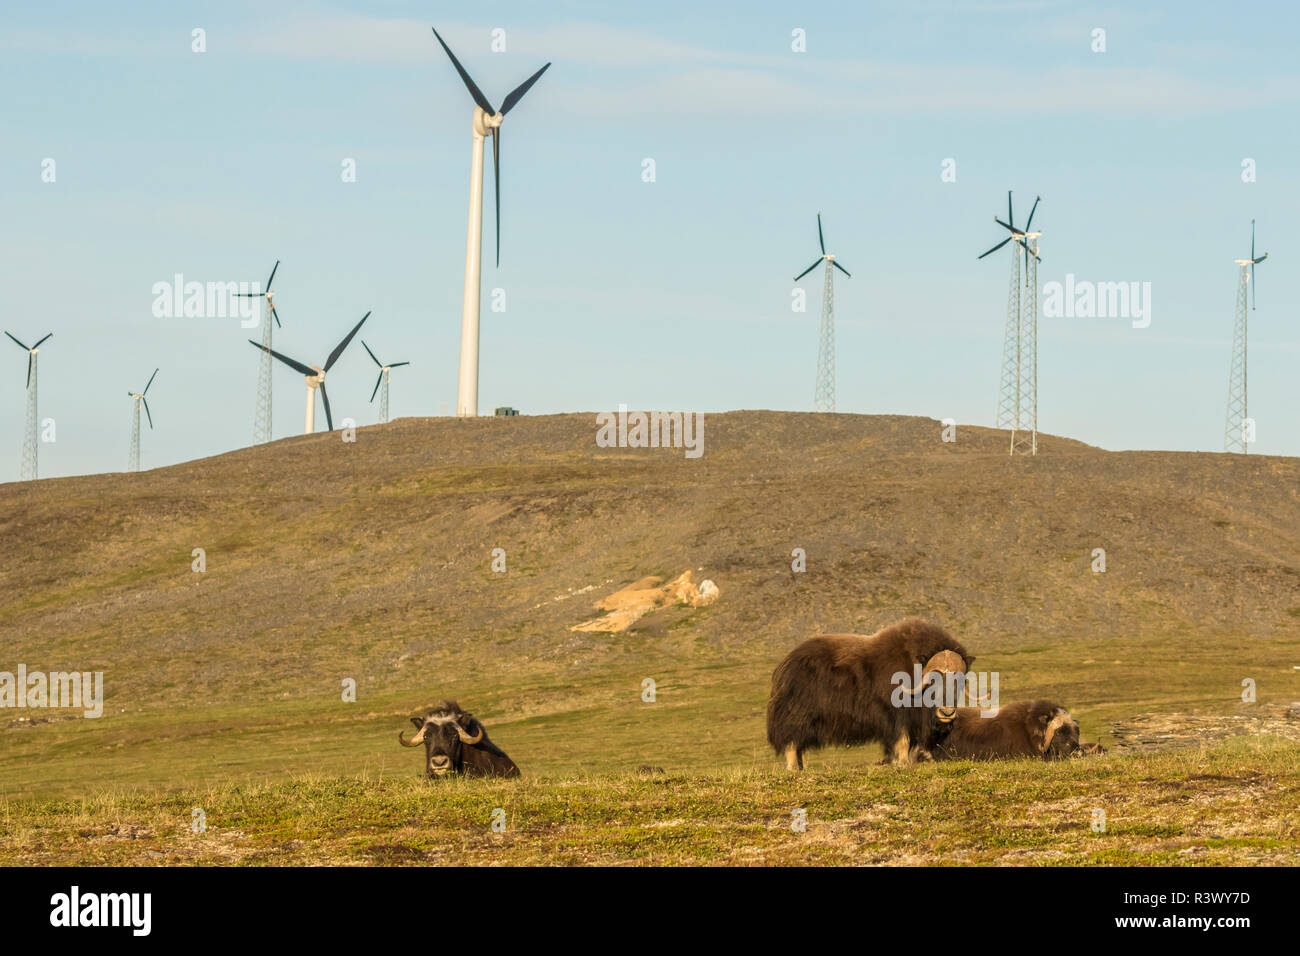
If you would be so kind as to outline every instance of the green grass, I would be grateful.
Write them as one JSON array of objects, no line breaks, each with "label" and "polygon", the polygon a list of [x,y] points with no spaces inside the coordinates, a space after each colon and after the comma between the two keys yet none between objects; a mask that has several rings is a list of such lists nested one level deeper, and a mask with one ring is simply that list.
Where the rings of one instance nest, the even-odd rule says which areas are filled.
[{"label": "green grass", "polygon": [[[1300,860],[1300,746],[1293,741],[1264,738],[1225,742],[1207,749],[1065,761],[815,769],[796,776],[770,768],[651,776],[604,774],[502,781],[423,781],[410,772],[400,777],[303,775],[271,783],[186,788],[173,792],[118,790],[70,800],[0,800],[0,864],[156,864],[771,865],[885,864],[1202,865],[1296,865]],[[205,813],[206,833],[192,831],[194,808]],[[806,812],[806,832],[793,829],[797,808]],[[1095,810],[1105,811],[1105,832],[1094,832]],[[492,831],[496,810],[504,811],[505,832]]]}]

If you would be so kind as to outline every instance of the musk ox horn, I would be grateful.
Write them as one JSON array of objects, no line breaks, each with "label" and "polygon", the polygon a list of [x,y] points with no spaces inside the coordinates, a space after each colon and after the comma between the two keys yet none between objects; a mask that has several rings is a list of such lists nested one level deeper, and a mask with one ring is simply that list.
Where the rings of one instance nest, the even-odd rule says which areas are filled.
[{"label": "musk ox horn", "polygon": [[478,729],[477,734],[472,736],[465,731],[458,723],[457,728],[457,732],[460,739],[463,743],[472,745],[478,743],[483,739],[484,733],[484,729],[481,724],[476,722]]},{"label": "musk ox horn", "polygon": [[1044,739],[1040,749],[1045,754],[1050,747],[1053,738],[1055,734],[1065,723],[1071,719],[1070,715],[1064,711],[1058,711],[1046,728]]},{"label": "musk ox horn", "polygon": [[427,725],[426,723],[419,731],[409,742],[404,737],[404,732],[399,731],[399,742],[402,746],[409,747],[414,747],[418,746],[423,742]]},{"label": "musk ox horn", "polygon": [[908,687],[900,684],[900,689],[906,694],[913,696],[917,696],[923,693],[925,685],[924,674],[921,681],[914,687]]}]

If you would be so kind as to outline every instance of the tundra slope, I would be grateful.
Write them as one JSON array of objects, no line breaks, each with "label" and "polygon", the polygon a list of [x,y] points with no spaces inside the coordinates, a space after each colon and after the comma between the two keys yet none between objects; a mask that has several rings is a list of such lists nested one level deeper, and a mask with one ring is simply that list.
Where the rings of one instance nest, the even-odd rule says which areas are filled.
[{"label": "tundra slope", "polygon": [[[1008,459],[1006,433],[961,425],[952,444],[934,419],[738,411],[706,417],[703,457],[688,461],[678,449],[599,449],[594,414],[466,419],[408,419],[358,430],[355,444],[324,434],[294,437],[154,471],[0,484],[0,646],[31,669],[104,671],[105,718],[87,722],[52,711],[29,724],[0,719],[0,791],[76,794],[97,783],[165,788],[240,776],[280,779],[305,765],[318,772],[412,773],[390,734],[429,693],[469,700],[530,776],[609,771],[648,762],[674,772],[767,765],[763,710],[774,662],[815,633],[866,633],[913,613],[942,622],[980,657],[977,667],[1001,672],[1003,698],[1064,700],[1091,737],[1138,713],[1231,710],[1223,689],[1258,674],[1261,704],[1300,700],[1300,676],[1288,663],[1300,632],[1300,462],[1290,458],[1149,452],[1112,453],[1043,434],[1037,459]],[[723,596],[709,608],[662,607],[619,636],[575,631],[599,598],[650,573],[670,579],[688,567],[716,580]],[[877,758],[867,752],[826,750],[817,759],[828,767]],[[339,675],[356,677],[360,704],[339,706]],[[634,692],[651,675],[662,689],[653,708]],[[508,572],[492,573],[491,552],[506,550]],[[1092,572],[1093,549],[1106,549],[1106,573]],[[208,553],[205,573],[190,570],[196,547]],[[807,552],[806,572],[791,570],[794,547]],[[605,745],[593,752],[588,736],[599,725]]]}]

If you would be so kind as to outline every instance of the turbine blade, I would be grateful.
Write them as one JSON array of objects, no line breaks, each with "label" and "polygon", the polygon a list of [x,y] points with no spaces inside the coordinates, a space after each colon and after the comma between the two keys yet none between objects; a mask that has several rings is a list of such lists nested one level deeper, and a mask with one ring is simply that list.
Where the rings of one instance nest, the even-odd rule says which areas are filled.
[{"label": "turbine blade", "polygon": [[323,368],[324,371],[328,371],[335,363],[347,346],[371,313],[372,312],[368,311],[337,347],[332,351]]},{"label": "turbine blade", "polygon": [[32,347],[33,349],[41,347],[39,346],[48,339],[52,337],[53,333],[51,332],[46,335],[36,342]]},{"label": "turbine blade", "polygon": [[156,368],[142,393],[141,392],[142,396],[146,395],[149,387],[156,376],[158,369]]},{"label": "turbine blade", "polygon": [[382,381],[383,377],[383,372],[381,371],[378,376],[376,382],[371,398],[369,401],[373,402],[379,386]]},{"label": "turbine blade", "polygon": [[1008,189],[1008,222],[1014,224],[1014,218],[1012,208],[1012,191]]},{"label": "turbine blade", "polygon": [[390,369],[402,366],[410,365],[410,361],[403,361],[405,362],[394,363],[388,366]]},{"label": "turbine blade", "polygon": [[840,265],[837,260],[831,260],[831,262],[834,267],[837,268],[847,276],[851,277],[851,273],[849,273],[847,269]]},{"label": "turbine blade", "polygon": [[511,110],[549,67],[552,63],[548,62],[528,79],[513,90],[508,94],[502,104],[500,111],[503,116]]},{"label": "turbine blade", "polygon": [[795,277],[794,282],[798,281],[816,268],[823,260],[820,256],[815,262],[797,276]]},{"label": "turbine blade", "polygon": [[817,218],[818,219],[819,243],[823,256],[825,253],[824,239],[820,214],[819,212]]},{"label": "turbine blade", "polygon": [[496,225],[495,229],[496,247],[496,265],[499,269],[500,249],[500,188],[499,153],[500,127],[496,127],[492,133],[493,149],[495,204],[495,211]]},{"label": "turbine blade", "polygon": [[271,314],[276,323],[277,327],[282,327],[279,319],[278,318],[278,314],[274,306],[272,305]]},{"label": "turbine blade", "polygon": [[144,406],[146,413],[150,429],[153,430],[151,414],[147,402],[142,393],[141,397],[141,401]]},{"label": "turbine blade", "polygon": [[976,258],[982,259],[1006,245],[1008,242],[1012,241],[1012,237],[1009,237]]},{"label": "turbine blade", "polygon": [[4,333],[13,341],[25,350],[30,352],[30,348],[15,337],[7,331]]},{"label": "turbine blade", "polygon": [[1002,226],[1012,232],[1016,231],[1013,226],[995,217],[995,223]]},{"label": "turbine blade", "polygon": [[362,344],[365,349],[377,366],[381,367],[382,369],[382,365],[374,354],[372,350],[370,350],[367,344],[362,340]]},{"label": "turbine blade", "polygon": [[27,373],[27,377],[26,388],[30,388],[31,372],[34,358],[33,354],[29,350],[29,363]]},{"label": "turbine blade", "polygon": [[277,260],[269,277],[265,288],[262,292],[270,292],[272,283],[280,262],[281,261]]},{"label": "turbine blade", "polygon": [[434,27],[433,32],[444,50],[448,55],[475,103],[490,116],[496,113],[482,92],[477,86]]},{"label": "turbine blade", "polygon": [[262,344],[251,340],[247,340],[254,346],[267,352],[296,371],[307,376],[314,376],[317,374],[315,370],[274,350],[265,348]]},{"label": "turbine blade", "polygon": [[327,429],[332,431],[332,420],[330,406],[324,382],[322,382],[319,388],[322,399],[327,421]]}]

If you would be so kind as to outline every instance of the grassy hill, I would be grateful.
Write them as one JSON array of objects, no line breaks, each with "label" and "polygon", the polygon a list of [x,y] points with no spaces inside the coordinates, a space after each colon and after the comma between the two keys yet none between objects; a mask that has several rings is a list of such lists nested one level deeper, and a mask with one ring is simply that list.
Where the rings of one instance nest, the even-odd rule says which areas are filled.
[{"label": "grassy hill", "polygon": [[[107,702],[99,721],[66,711],[0,710],[0,820],[49,820],[49,799],[95,794],[119,810],[132,793],[154,801],[204,788],[298,788],[304,775],[419,788],[420,758],[392,739],[410,714],[434,699],[451,696],[483,718],[494,738],[537,781],[621,780],[643,762],[666,767],[670,780],[776,774],[761,719],[772,666],[799,640],[823,630],[869,631],[913,613],[946,624],[979,656],[977,667],[1000,672],[1002,700],[1044,695],[1070,706],[1089,738],[1115,743],[1114,730],[1140,714],[1243,715],[1283,708],[1300,694],[1300,459],[1159,452],[1109,452],[1046,435],[1035,460],[1008,458],[1006,433],[964,426],[945,444],[938,421],[908,417],[736,412],[707,417],[701,459],[670,449],[599,449],[593,415],[407,420],[358,430],[354,444],[333,433],[293,438],[156,471],[0,485],[0,670],[103,670]],[[599,598],[650,573],[670,578],[688,569],[722,589],[711,607],[665,607],[621,634],[574,632]],[[812,756],[813,771],[888,782],[874,746]],[[1282,738],[1245,761],[1256,774],[1282,773],[1300,752]],[[1240,703],[1242,679],[1256,681],[1259,704]],[[791,571],[791,549],[807,551],[806,573]],[[656,702],[641,702],[643,679],[657,682]],[[1106,572],[1093,573],[1093,548],[1105,548]],[[357,703],[341,700],[346,678],[357,681]],[[191,571],[193,549],[206,551],[206,572]],[[505,549],[506,573],[491,570],[495,548]]]}]

